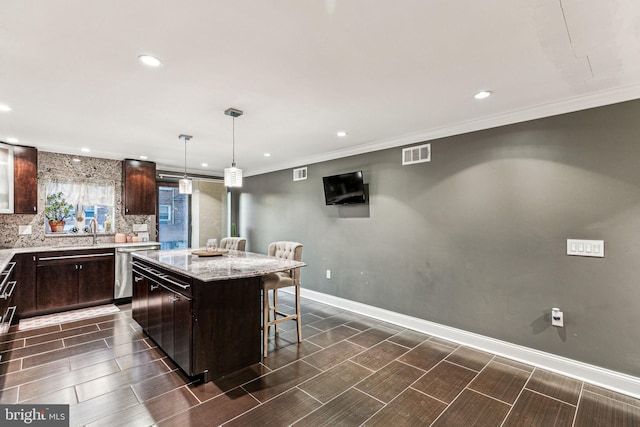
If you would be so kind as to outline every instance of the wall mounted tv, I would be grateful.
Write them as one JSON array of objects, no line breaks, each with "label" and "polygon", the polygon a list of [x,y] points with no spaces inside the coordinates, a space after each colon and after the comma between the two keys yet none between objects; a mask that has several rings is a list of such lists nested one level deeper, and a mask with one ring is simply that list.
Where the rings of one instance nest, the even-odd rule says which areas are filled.
[{"label": "wall mounted tv", "polygon": [[323,181],[326,205],[364,204],[366,201],[362,171],[359,171],[331,176],[323,177]]}]

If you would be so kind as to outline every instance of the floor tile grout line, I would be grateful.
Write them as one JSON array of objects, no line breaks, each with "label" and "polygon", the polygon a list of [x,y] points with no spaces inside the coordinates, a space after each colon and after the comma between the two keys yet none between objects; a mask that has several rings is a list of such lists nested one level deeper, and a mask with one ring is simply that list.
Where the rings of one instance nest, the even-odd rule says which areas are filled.
[{"label": "floor tile grout line", "polygon": [[[444,360],[443,358],[443,361],[448,363],[465,369],[476,373],[480,371],[460,364],[447,359],[446,356]],[[481,369],[482,370],[485,366],[489,364],[491,360],[485,364]]]},{"label": "floor tile grout line", "polygon": [[437,421],[449,408],[462,394],[466,390],[468,390],[468,386],[481,374],[495,357],[495,354],[492,359],[479,371],[476,374],[462,389],[447,405],[447,407],[434,419],[430,425],[431,426],[433,426]]},{"label": "floor tile grout line", "polygon": [[[134,391],[134,395],[138,398],[133,386],[158,377],[174,372],[174,370],[170,370],[172,371],[163,372],[133,383],[132,382],[128,382],[124,385],[111,389],[106,392],[99,395],[94,396],[81,402],[80,401],[79,396],[78,399],[79,403],[85,402],[102,396],[106,394],[110,393],[130,387]],[[74,387],[80,386],[101,379],[124,372],[125,370],[120,369],[119,371],[115,372],[99,377],[88,380],[80,383],[74,384]],[[143,366],[141,365],[137,365],[126,369],[131,369]],[[138,399],[140,403],[144,402],[140,399]],[[157,359],[151,362],[154,362],[161,359]],[[121,367],[118,365],[119,369]]]},{"label": "floor tile grout line", "polygon": [[[17,387],[19,387],[37,382],[44,380],[63,374],[68,374],[72,372],[72,368],[71,370],[69,365],[68,368],[70,369],[66,372],[62,373],[55,373],[47,376],[47,375],[32,380],[17,384],[9,388],[0,390],[0,395],[2,391],[11,389]],[[27,368],[30,369],[34,369],[32,368]],[[21,371],[17,371],[15,372],[19,372]],[[55,361],[58,362],[60,361]]]},{"label": "floor tile grout line", "polygon": [[451,404],[444,401],[423,391],[416,388],[412,385],[407,388],[413,390],[430,398],[442,403],[448,407]]},{"label": "floor tile grout line", "polygon": [[511,414],[522,394],[526,388],[526,386],[530,381],[533,376],[535,369],[528,374],[529,375],[523,386],[518,394],[511,407],[510,407],[500,425],[500,427],[502,427]]},{"label": "floor tile grout line", "polygon": [[495,360],[499,357],[505,358],[504,357],[504,356],[493,355],[495,356],[493,360],[492,361],[499,364],[512,368],[517,369],[520,371],[525,372],[528,374],[532,373],[536,368],[535,366],[531,365],[527,365],[526,363],[518,362],[519,363],[523,365],[531,366],[532,367],[531,371],[517,367],[507,363],[502,362],[499,360]]},{"label": "floor tile grout line", "polygon": [[[526,386],[522,389],[528,391],[561,403],[571,406],[571,407],[576,408],[578,403],[574,404],[568,402],[558,398],[549,395],[531,388],[526,387]],[[579,396],[582,393],[580,392]]]},{"label": "floor tile grout line", "polygon": [[[629,399],[632,399],[638,403],[630,403],[615,397],[608,396],[599,392],[593,390],[589,390],[585,389],[584,391],[588,393],[596,395],[616,402],[622,404],[627,405],[640,410],[640,398],[636,398],[619,393],[612,390],[604,389],[613,393],[619,394]],[[587,383],[583,382],[583,386],[586,386],[588,384],[593,386],[594,384]]]},{"label": "floor tile grout line", "polygon": [[582,400],[584,389],[585,384],[583,381],[582,383],[575,412],[574,411],[574,416],[572,422],[572,427],[576,427],[575,426],[577,420],[580,404]]}]

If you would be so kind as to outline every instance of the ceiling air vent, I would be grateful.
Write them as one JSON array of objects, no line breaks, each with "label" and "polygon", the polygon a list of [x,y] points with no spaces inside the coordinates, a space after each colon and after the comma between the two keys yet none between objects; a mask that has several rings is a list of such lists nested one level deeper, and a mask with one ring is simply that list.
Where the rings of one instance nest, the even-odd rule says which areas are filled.
[{"label": "ceiling air vent", "polygon": [[402,165],[407,165],[431,161],[431,155],[430,144],[425,144],[423,145],[406,148],[402,150]]},{"label": "ceiling air vent", "polygon": [[303,167],[301,168],[297,168],[293,170],[293,181],[297,181],[306,180],[307,178],[307,167]]}]

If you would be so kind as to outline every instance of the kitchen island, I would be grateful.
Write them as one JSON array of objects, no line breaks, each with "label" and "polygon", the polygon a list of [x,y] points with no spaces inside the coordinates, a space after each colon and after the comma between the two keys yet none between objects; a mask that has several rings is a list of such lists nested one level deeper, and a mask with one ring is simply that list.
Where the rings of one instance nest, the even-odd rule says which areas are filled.
[{"label": "kitchen island", "polygon": [[282,259],[249,252],[231,251],[221,256],[205,257],[194,255],[192,249],[143,251],[132,253],[133,294],[132,303],[133,317],[143,329],[188,376],[204,375],[205,382],[261,361],[261,277],[270,273],[284,271],[305,266],[303,262]]}]

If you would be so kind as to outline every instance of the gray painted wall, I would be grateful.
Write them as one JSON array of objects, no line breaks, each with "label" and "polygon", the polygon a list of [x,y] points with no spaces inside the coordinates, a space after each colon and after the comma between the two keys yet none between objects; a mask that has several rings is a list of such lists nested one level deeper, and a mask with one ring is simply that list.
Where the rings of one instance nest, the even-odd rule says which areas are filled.
[{"label": "gray painted wall", "polygon": [[[270,240],[296,240],[304,243],[303,287],[630,374],[640,376],[640,100],[432,141],[432,162],[401,167],[401,147],[310,165],[307,181],[293,182],[291,169],[247,178],[239,199],[240,234],[248,238],[248,250],[264,253]],[[367,207],[324,206],[322,176],[363,169],[371,200]],[[566,238],[605,239],[605,259],[565,256]],[[565,329],[550,327],[549,310],[559,306],[565,313]],[[325,279],[325,270],[332,269],[332,279]]]}]

